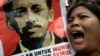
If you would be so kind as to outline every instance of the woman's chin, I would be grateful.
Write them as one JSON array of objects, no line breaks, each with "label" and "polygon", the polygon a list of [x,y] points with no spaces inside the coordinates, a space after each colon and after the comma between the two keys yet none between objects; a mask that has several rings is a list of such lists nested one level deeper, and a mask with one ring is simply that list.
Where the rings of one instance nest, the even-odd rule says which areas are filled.
[{"label": "woman's chin", "polygon": [[86,51],[86,46],[84,45],[75,45],[73,46],[76,51],[79,52],[84,52],[85,49]]}]

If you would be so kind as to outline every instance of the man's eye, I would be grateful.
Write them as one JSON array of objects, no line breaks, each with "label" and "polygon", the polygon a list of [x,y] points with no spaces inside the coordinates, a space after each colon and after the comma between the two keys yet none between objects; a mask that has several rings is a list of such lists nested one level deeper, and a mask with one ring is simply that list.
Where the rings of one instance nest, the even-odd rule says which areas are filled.
[{"label": "man's eye", "polygon": [[34,13],[38,13],[42,10],[40,6],[36,4],[37,5],[33,5],[31,8],[31,9]]},{"label": "man's eye", "polygon": [[27,12],[26,8],[22,7],[21,7],[17,9],[15,9],[15,16],[17,17],[21,17]]},{"label": "man's eye", "polygon": [[37,13],[41,10],[39,8],[35,8],[33,11],[36,13]]},{"label": "man's eye", "polygon": [[15,17],[22,17],[22,12],[19,10],[15,10]]}]

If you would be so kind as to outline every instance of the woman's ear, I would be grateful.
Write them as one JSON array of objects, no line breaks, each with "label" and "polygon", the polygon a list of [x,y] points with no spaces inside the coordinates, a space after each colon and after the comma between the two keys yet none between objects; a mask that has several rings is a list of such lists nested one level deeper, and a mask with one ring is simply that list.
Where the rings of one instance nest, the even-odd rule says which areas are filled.
[{"label": "woman's ear", "polygon": [[52,9],[50,9],[48,19],[49,22],[52,22],[54,18],[54,10]]}]

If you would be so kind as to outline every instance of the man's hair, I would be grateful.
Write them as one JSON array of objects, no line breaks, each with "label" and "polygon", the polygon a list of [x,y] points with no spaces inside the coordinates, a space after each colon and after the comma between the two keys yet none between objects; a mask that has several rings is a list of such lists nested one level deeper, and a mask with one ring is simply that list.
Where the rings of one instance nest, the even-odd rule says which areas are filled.
[{"label": "man's hair", "polygon": [[[3,8],[5,11],[6,12],[12,11],[13,7],[13,0],[8,0],[3,6]],[[46,1],[47,6],[50,10],[52,6],[52,0],[46,0]]]},{"label": "man's hair", "polygon": [[8,0],[3,6],[3,8],[5,12],[9,12],[12,11],[13,5],[12,0]]},{"label": "man's hair", "polygon": [[52,0],[46,0],[47,6],[50,10],[52,6]]}]

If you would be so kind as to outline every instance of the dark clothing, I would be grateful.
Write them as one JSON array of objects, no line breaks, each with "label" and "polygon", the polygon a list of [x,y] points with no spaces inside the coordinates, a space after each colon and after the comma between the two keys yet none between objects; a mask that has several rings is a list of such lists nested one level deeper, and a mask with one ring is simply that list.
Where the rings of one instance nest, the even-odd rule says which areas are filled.
[{"label": "dark clothing", "polygon": [[[58,36],[54,34],[55,38],[54,42],[55,40],[55,44],[57,44],[63,42],[67,42],[67,40],[68,42],[67,37],[63,37],[65,38],[62,37],[62,38]],[[37,42],[33,43],[32,43],[31,47],[29,47],[30,49],[28,50],[35,50],[33,49],[43,48],[41,47],[36,47],[34,46],[39,44],[37,43],[39,40]],[[21,53],[21,50],[19,44],[18,44],[16,49],[14,53],[13,54]],[[29,46],[30,46],[30,43],[29,45],[27,44],[25,45]],[[33,42],[34,42],[34,41],[33,40]],[[49,45],[48,44],[48,46],[49,46]],[[25,47],[26,47],[27,46],[25,46]]]}]

